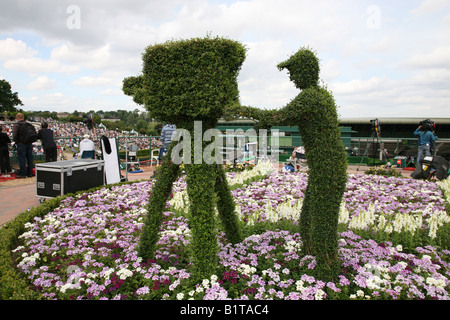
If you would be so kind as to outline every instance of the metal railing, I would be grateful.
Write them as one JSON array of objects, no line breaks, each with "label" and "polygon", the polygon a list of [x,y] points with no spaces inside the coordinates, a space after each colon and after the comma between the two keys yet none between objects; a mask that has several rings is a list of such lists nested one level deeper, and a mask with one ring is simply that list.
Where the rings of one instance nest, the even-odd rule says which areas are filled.
[{"label": "metal railing", "polygon": [[[413,158],[417,156],[418,147],[417,138],[383,138],[379,141],[371,137],[353,137],[351,140],[351,146],[347,148],[348,156],[354,156],[361,157],[365,156],[370,157],[380,157],[383,152],[382,148],[384,148],[388,156],[391,158],[402,156]],[[450,157],[450,139],[438,139],[435,143],[434,150],[434,154],[446,157]]]}]

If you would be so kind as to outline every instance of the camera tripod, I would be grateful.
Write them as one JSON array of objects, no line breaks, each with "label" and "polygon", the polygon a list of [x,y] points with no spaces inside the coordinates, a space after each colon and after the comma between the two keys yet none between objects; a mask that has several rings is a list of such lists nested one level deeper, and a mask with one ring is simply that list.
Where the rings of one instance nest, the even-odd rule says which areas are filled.
[{"label": "camera tripod", "polygon": [[[364,158],[368,157],[369,149],[372,144],[373,150],[373,162],[372,160],[373,165],[375,164],[376,154],[376,147],[375,138],[380,145],[380,149],[385,159],[388,159],[389,157],[384,147],[384,144],[381,139],[381,130],[380,125],[378,119],[373,119],[375,120],[370,120],[372,124],[372,128],[371,141],[370,143],[368,138],[368,142],[366,145],[365,151],[362,158],[357,170],[358,172]],[[368,163],[369,165],[369,160]]]}]

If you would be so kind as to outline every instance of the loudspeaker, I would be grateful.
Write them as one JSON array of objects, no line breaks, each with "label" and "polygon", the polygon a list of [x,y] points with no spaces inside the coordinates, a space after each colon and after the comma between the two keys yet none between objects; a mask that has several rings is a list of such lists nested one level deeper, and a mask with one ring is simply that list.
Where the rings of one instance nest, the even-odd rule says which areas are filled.
[{"label": "loudspeaker", "polygon": [[101,136],[101,144],[103,159],[105,163],[105,167],[106,183],[111,184],[117,183],[121,181],[120,164],[117,142],[117,138],[109,138],[105,136]]}]

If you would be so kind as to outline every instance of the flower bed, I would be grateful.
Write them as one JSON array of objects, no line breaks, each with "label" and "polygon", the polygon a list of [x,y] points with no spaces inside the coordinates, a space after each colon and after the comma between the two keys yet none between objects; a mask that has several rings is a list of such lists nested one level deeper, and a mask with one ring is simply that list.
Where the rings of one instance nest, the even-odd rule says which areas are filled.
[{"label": "flower bed", "polygon": [[[185,185],[183,177],[175,182],[173,198],[168,203],[155,260],[141,261],[136,250],[152,183],[147,181],[124,185],[67,198],[61,202],[59,208],[25,226],[27,231],[20,236],[21,245],[12,251],[17,257],[17,266],[28,278],[34,289],[48,299],[323,299],[449,299],[449,242],[440,236],[448,231],[449,222],[444,196],[436,183],[400,178],[365,175],[350,175],[340,215],[340,256],[342,271],[338,281],[325,283],[311,276],[315,266],[315,257],[301,255],[301,240],[295,229],[306,185],[307,174],[270,174],[267,178],[246,184],[252,178],[247,171],[245,179],[238,178],[235,173],[228,175],[229,181],[238,181],[241,187],[234,187],[233,193],[247,238],[237,245],[229,244],[222,232],[219,241],[220,272],[201,283],[190,283],[190,232],[183,205],[186,196],[183,192]],[[416,221],[416,228],[411,228],[411,221]],[[255,171],[256,176],[268,171]]]}]

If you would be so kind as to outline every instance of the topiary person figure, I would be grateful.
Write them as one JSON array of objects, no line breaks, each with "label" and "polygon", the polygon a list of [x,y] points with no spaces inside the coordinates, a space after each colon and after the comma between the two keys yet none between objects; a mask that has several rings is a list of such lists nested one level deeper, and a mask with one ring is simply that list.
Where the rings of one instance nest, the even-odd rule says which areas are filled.
[{"label": "topiary person figure", "polygon": [[326,88],[319,86],[319,61],[314,52],[308,48],[304,47],[285,61],[278,65],[279,70],[287,69],[291,80],[301,92],[286,106],[280,110],[283,119],[289,119],[290,125],[297,125],[304,144],[309,170],[308,182],[299,223],[304,253],[314,255],[317,262],[317,276],[324,280],[331,280],[339,274],[338,245],[338,236],[337,232],[339,211],[347,179],[347,158],[341,138],[336,107],[333,96]]},{"label": "topiary person figure", "polygon": [[[225,107],[237,103],[239,95],[237,81],[238,73],[245,58],[245,48],[238,42],[222,38],[206,38],[172,41],[147,47],[143,55],[143,63],[142,76],[124,78],[123,87],[124,93],[133,97],[134,101],[145,106],[151,117],[166,122],[175,124],[177,128],[194,132],[194,121],[201,121],[202,137],[205,131],[216,127],[218,120],[222,115]],[[192,234],[192,243],[194,274],[195,279],[209,278],[216,271],[218,247],[214,213],[216,205],[225,232],[230,242],[236,243],[242,240],[235,211],[235,206],[221,165],[210,164],[196,161],[205,148],[205,142],[200,147],[194,144],[195,139],[191,139],[190,163],[185,163],[187,190],[189,201],[189,223]],[[174,163],[171,156],[175,143],[172,142],[157,174],[148,205],[148,214],[142,232],[138,249],[139,256],[146,260],[154,256],[165,207],[171,193],[173,183],[178,176],[179,164]]]}]

